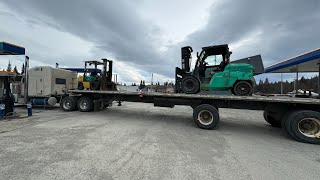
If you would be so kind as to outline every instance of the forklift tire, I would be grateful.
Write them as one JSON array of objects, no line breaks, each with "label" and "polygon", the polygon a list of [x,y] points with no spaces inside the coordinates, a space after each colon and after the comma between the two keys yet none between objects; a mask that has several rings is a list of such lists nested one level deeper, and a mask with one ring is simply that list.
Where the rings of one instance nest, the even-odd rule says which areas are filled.
[{"label": "forklift tire", "polygon": [[193,119],[197,126],[203,129],[212,129],[216,128],[218,124],[220,119],[218,110],[213,106],[208,104],[203,104],[201,105],[200,105],[195,108],[194,107],[193,115]]},{"label": "forklift tire", "polygon": [[90,89],[93,90],[99,90],[100,88],[100,82],[98,81],[94,81],[90,83]]},{"label": "forklift tire", "polygon": [[66,96],[68,97],[64,97],[61,102],[60,104],[61,108],[65,111],[73,111],[77,110],[77,98],[72,96]]},{"label": "forklift tire", "polygon": [[84,90],[84,86],[82,82],[79,82],[78,85],[78,90]]},{"label": "forklift tire", "polygon": [[200,90],[200,83],[198,79],[196,77],[192,76],[188,76],[184,78],[183,77],[182,84],[182,91],[187,94],[195,94],[199,92]]},{"label": "forklift tire", "polygon": [[246,81],[239,81],[238,83],[237,81],[233,88],[234,95],[241,96],[248,96],[252,95],[253,91],[253,85]]},{"label": "forklift tire", "polygon": [[83,96],[85,97],[82,97],[79,99],[77,104],[79,111],[84,112],[89,112],[93,110],[94,109],[94,105],[93,100],[89,97]]}]

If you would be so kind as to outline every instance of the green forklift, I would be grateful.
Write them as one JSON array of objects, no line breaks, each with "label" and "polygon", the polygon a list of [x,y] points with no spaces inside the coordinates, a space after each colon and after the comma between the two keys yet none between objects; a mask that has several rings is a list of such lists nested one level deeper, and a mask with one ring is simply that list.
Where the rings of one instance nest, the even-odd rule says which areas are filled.
[{"label": "green forklift", "polygon": [[239,96],[249,96],[253,94],[253,90],[255,83],[254,75],[262,74],[264,71],[262,60],[260,55],[253,56],[235,61],[230,62],[230,56],[232,53],[229,49],[228,44],[219,45],[203,47],[201,52],[197,54],[197,58],[194,69],[190,71],[193,50],[191,46],[181,47],[182,63],[182,68],[176,67],[176,73],[175,77],[176,81],[175,90],[176,93],[196,94],[198,93],[213,94],[231,94]]}]

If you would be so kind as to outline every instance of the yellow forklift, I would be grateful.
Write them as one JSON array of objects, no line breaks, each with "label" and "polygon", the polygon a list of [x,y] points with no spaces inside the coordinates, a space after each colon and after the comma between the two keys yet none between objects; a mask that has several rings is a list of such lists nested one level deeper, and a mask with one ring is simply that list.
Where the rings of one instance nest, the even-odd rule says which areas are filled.
[{"label": "yellow forklift", "polygon": [[[106,59],[102,59],[102,61],[95,61],[97,60],[89,61],[85,61],[84,72],[83,76],[79,76],[78,79],[78,89],[81,90],[87,89],[92,90],[107,90],[111,91],[116,90],[116,85],[112,80],[113,61],[111,60]],[[94,70],[92,70],[89,74],[89,68],[94,65]],[[102,66],[101,70],[97,67]]]}]

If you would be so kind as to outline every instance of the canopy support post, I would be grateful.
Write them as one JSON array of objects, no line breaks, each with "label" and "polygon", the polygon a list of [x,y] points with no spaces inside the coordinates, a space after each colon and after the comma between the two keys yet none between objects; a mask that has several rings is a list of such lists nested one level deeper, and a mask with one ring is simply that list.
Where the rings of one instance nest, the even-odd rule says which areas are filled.
[{"label": "canopy support post", "polygon": [[283,93],[283,73],[281,73],[281,96]]},{"label": "canopy support post", "polygon": [[319,68],[318,71],[318,99],[320,99],[320,63],[318,63]]},{"label": "canopy support post", "polygon": [[298,86],[298,82],[299,74],[298,64],[296,67],[297,72],[296,70],[296,77],[294,85],[294,97],[297,93],[298,89],[297,90]]}]

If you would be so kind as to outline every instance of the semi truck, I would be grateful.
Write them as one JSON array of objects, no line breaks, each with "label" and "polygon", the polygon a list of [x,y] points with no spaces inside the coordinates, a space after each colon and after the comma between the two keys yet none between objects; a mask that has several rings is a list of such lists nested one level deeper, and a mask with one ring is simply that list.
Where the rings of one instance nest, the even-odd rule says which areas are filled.
[{"label": "semi truck", "polygon": [[62,69],[58,68],[54,68],[49,66],[38,66],[26,70],[28,76],[22,75],[24,76],[17,76],[16,81],[12,83],[12,93],[15,99],[15,103],[23,104],[24,103],[30,102],[34,105],[49,106],[53,106],[60,101],[62,96],[65,94],[65,90],[70,89],[76,89],[78,84],[77,77],[77,72]]}]

